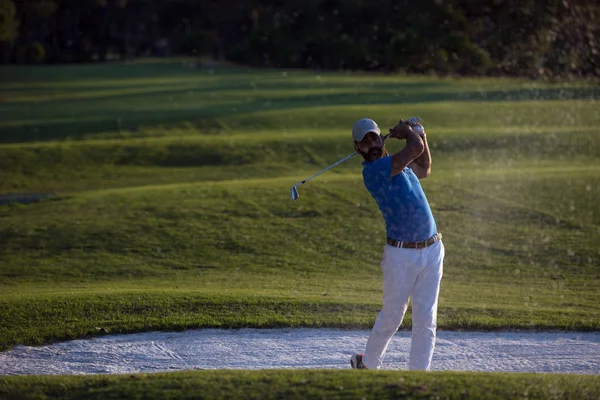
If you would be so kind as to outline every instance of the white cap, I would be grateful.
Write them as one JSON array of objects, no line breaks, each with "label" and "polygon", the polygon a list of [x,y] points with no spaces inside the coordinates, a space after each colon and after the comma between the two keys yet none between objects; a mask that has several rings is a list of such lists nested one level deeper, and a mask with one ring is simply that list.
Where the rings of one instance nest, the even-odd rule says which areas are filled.
[{"label": "white cap", "polygon": [[368,132],[374,132],[380,135],[380,130],[377,124],[372,119],[364,118],[357,121],[354,125],[352,129],[352,134],[354,141],[361,141]]}]

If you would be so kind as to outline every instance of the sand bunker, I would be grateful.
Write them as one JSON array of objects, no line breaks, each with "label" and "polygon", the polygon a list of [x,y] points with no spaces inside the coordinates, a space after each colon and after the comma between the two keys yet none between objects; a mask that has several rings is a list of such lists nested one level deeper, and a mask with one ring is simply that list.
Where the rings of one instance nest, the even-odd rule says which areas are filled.
[{"label": "sand bunker", "polygon": [[[251,329],[231,330],[205,329],[180,332],[154,332],[125,335],[112,335],[86,340],[78,340],[38,347],[18,346],[9,351],[0,353],[0,375],[27,374],[88,374],[150,372],[201,369],[222,369],[323,368],[340,369],[349,368],[349,357],[356,352],[363,351],[369,332],[326,329]],[[496,333],[439,331],[436,349],[433,359],[433,370],[452,370],[600,374],[600,333]],[[407,369],[410,332],[398,332],[390,344],[383,369]]]}]

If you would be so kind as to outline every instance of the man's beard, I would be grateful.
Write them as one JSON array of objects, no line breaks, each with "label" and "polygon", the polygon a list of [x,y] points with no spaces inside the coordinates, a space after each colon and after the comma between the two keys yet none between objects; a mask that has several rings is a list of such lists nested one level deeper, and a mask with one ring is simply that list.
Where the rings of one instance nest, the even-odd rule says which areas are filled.
[{"label": "man's beard", "polygon": [[359,152],[363,157],[366,161],[371,162],[376,160],[382,157],[383,153],[383,148],[381,147],[374,147],[370,149],[367,153],[360,151]]}]

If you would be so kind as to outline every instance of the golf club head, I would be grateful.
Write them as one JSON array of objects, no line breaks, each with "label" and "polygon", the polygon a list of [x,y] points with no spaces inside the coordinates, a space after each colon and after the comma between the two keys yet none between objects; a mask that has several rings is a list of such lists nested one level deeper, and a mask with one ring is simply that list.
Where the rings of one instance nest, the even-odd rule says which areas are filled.
[{"label": "golf club head", "polygon": [[297,200],[299,198],[299,194],[297,189],[296,186],[293,186],[291,189],[291,196],[293,200]]}]

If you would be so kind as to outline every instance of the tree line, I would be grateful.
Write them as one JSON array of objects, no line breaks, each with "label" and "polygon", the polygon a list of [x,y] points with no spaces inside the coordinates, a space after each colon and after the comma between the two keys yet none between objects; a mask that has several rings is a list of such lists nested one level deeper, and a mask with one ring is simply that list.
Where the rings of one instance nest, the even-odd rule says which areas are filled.
[{"label": "tree line", "polygon": [[145,56],[196,55],[256,66],[301,68],[367,70],[398,72],[479,75],[509,75],[539,77],[570,76],[600,77],[600,2],[593,0],[500,0],[488,1],[454,0],[206,0],[0,0],[0,63],[9,64],[99,62],[111,59],[126,59]]}]

